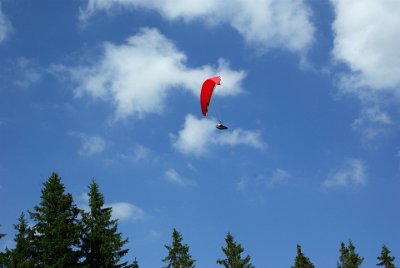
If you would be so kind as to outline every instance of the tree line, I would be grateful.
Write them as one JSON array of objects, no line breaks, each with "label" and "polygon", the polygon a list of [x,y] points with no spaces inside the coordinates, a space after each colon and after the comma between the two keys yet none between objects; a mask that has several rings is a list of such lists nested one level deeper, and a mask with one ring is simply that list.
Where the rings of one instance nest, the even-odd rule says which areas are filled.
[{"label": "tree line", "polygon": [[[65,186],[61,183],[61,179],[57,173],[52,173],[48,180],[43,183],[40,202],[32,211],[28,211],[29,218],[33,222],[28,222],[26,215],[23,211],[14,226],[16,233],[14,239],[15,245],[13,249],[6,248],[0,255],[0,267],[92,267],[100,268],[119,267],[139,268],[139,262],[136,257],[131,261],[124,261],[123,257],[130,251],[124,247],[128,241],[118,230],[118,220],[112,218],[112,207],[105,207],[105,199],[94,179],[88,187],[89,207],[87,211],[80,209],[75,205],[71,194],[65,192]],[[170,245],[165,245],[166,257],[161,260],[164,264],[163,268],[195,268],[196,262],[191,255],[189,246],[183,243],[183,235],[174,228],[172,232],[172,241]],[[245,249],[234,238],[232,234],[228,232],[225,238],[225,246],[221,247],[224,257],[216,260],[217,265],[227,268],[254,268],[250,255],[243,254]],[[340,254],[337,264],[337,268],[360,268],[364,260],[356,251],[353,243],[350,239],[347,246],[343,241],[339,250]],[[388,268],[395,268],[394,257],[390,255],[390,250],[383,244],[380,256],[377,257],[377,266]],[[302,251],[301,246],[297,244],[297,253],[292,268],[315,268],[314,264]],[[0,233],[1,240],[6,234]]]}]

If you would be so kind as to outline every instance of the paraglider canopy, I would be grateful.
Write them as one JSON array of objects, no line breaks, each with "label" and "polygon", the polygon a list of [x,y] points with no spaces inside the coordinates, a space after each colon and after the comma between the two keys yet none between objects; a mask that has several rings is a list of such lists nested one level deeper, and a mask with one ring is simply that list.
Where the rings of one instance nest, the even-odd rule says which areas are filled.
[{"label": "paraglider canopy", "polygon": [[222,83],[222,77],[220,76],[214,76],[216,77],[207,78],[209,79],[205,80],[202,86],[200,96],[200,103],[203,117],[204,116],[206,116],[208,111],[208,107],[210,103],[213,92],[216,85],[221,85]]}]

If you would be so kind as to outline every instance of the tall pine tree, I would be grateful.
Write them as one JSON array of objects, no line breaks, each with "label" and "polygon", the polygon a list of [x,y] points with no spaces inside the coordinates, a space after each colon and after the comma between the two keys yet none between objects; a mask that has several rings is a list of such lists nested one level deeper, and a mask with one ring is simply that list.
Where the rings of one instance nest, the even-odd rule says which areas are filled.
[{"label": "tall pine tree", "polygon": [[394,262],[395,258],[390,256],[390,251],[384,244],[382,247],[381,255],[378,257],[377,258],[380,262],[376,265],[379,266],[383,266],[386,268],[395,268]]},{"label": "tall pine tree", "polygon": [[14,267],[33,267],[35,263],[35,250],[33,242],[34,240],[34,232],[29,226],[24,213],[21,214],[18,219],[18,224],[15,224],[14,227],[17,232],[14,239],[15,243],[15,248],[8,251],[8,256],[9,266]]},{"label": "tall pine tree", "polygon": [[309,258],[304,255],[301,250],[301,246],[299,245],[297,245],[297,255],[295,259],[295,263],[293,267],[292,265],[292,268],[314,268],[314,266],[309,259]]},{"label": "tall pine tree", "polygon": [[189,253],[189,246],[186,244],[182,244],[182,240],[183,238],[181,234],[174,227],[172,235],[172,245],[168,246],[169,245],[165,245],[165,246],[168,251],[168,256],[163,259],[162,261],[166,263],[168,263],[167,264],[166,268],[191,268],[195,267],[194,262],[195,264],[195,260],[193,260],[191,255]]},{"label": "tall pine tree", "polygon": [[100,193],[97,183],[93,180],[89,186],[89,212],[83,212],[82,220],[83,220],[82,252],[84,256],[83,264],[87,267],[94,267],[98,268],[107,267],[129,267],[126,261],[120,264],[119,263],[121,259],[128,251],[128,249],[123,249],[124,244],[128,243],[128,239],[122,239],[121,234],[117,232],[118,226],[118,220],[112,218],[112,207],[104,207],[104,198],[102,193]]},{"label": "tall pine tree", "polygon": [[37,259],[36,264],[40,267],[74,267],[78,264],[80,256],[78,249],[80,245],[80,231],[81,227],[78,219],[79,209],[74,205],[71,193],[65,193],[65,188],[60,179],[57,173],[52,173],[48,180],[42,184],[44,187],[41,192],[41,201],[39,205],[34,207],[34,212],[29,212],[31,217],[36,223],[33,228],[35,235],[34,239]]},{"label": "tall pine tree", "polygon": [[226,243],[226,248],[222,247],[222,250],[226,256],[226,258],[224,259],[218,259],[216,263],[222,265],[226,268],[254,268],[254,267],[250,262],[250,256],[248,255],[244,258],[241,257],[241,252],[242,254],[244,250],[241,245],[236,243],[233,238],[232,234],[228,233],[225,239]]},{"label": "tall pine tree", "polygon": [[359,268],[362,263],[364,259],[358,255],[355,251],[355,247],[350,239],[348,247],[342,241],[341,246],[340,253],[340,257],[339,261],[337,265],[337,268]]}]

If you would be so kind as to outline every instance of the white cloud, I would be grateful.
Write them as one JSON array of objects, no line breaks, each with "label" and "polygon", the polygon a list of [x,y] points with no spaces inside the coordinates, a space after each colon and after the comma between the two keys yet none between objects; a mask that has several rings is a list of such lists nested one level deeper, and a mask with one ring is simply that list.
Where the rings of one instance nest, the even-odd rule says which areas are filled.
[{"label": "white cloud", "polygon": [[15,85],[16,85],[23,88],[27,88],[38,82],[41,79],[42,75],[42,71],[41,69],[34,60],[25,58],[23,57],[19,57],[14,65],[16,66],[17,78],[13,81]]},{"label": "white cloud", "polygon": [[82,142],[81,146],[78,152],[80,155],[84,155],[87,156],[96,154],[101,153],[105,149],[107,144],[105,140],[102,137],[98,136],[92,136],[82,133],[73,131],[69,131],[69,135],[80,138]]},{"label": "white cloud", "polygon": [[289,179],[291,176],[291,175],[288,171],[281,169],[277,168],[273,173],[271,177],[268,181],[268,184],[272,186],[276,185],[280,185],[287,184]]},{"label": "white cloud", "polygon": [[356,0],[352,1],[342,0],[331,0],[334,8],[336,17],[332,27],[334,32],[334,47],[332,52],[335,59],[348,65],[352,72],[352,74],[343,80],[348,89],[359,89],[356,93],[363,97],[365,89],[361,88],[366,86],[376,91],[387,89],[392,89],[399,90],[400,82],[400,50],[397,48],[400,43],[400,1],[392,0]]},{"label": "white cloud", "polygon": [[2,43],[7,37],[12,30],[12,26],[11,24],[4,13],[2,12],[2,8],[1,4],[2,4],[0,1],[0,43]]},{"label": "white cloud", "polygon": [[292,177],[291,173],[283,169],[277,168],[268,175],[261,175],[250,177],[241,177],[236,185],[237,190],[244,191],[257,192],[266,188],[273,188],[282,185],[286,185],[291,177]]},{"label": "white cloud", "polygon": [[77,205],[78,207],[86,212],[90,211],[89,204],[88,206],[89,200],[89,195],[87,193],[83,193],[79,195],[78,194],[77,201]]},{"label": "white cloud", "polygon": [[389,114],[385,111],[390,103],[397,105],[400,101],[400,51],[397,46],[400,42],[400,1],[386,0],[356,0],[352,1],[342,0],[331,0],[335,13],[335,20],[332,26],[334,34],[334,46],[332,54],[335,61],[346,64],[351,72],[339,74],[339,85],[342,93],[355,95],[361,101],[362,109],[360,117],[354,121],[352,127],[361,134],[364,141],[370,141],[387,133],[392,122]]},{"label": "white cloud", "polygon": [[198,20],[202,21],[209,25],[228,24],[241,34],[246,41],[251,45],[259,49],[266,50],[272,48],[284,48],[294,52],[305,52],[309,47],[313,40],[314,28],[310,20],[311,14],[310,9],[303,0],[224,0],[217,1],[209,0],[197,0],[193,1],[179,0],[88,0],[86,8],[81,10],[80,19],[85,21],[96,12],[103,11],[110,13],[117,8],[136,9],[146,9],[158,11],[166,20],[174,20],[181,19],[187,22]]},{"label": "white cloud", "polygon": [[340,168],[331,172],[326,179],[322,184],[323,188],[348,187],[353,187],[362,186],[366,184],[366,173],[364,164],[361,160],[353,158],[348,158]]},{"label": "white cloud", "polygon": [[145,218],[145,214],[144,210],[137,206],[126,202],[115,202],[117,203],[112,203],[106,206],[111,207],[112,207],[112,214],[115,219],[118,219],[122,221],[124,220],[128,220],[137,221],[142,220]]},{"label": "white cloud", "polygon": [[218,131],[215,127],[215,121],[208,119],[198,119],[193,115],[190,114],[186,116],[183,128],[179,131],[178,136],[172,135],[173,146],[179,151],[184,154],[191,154],[197,156],[202,156],[206,154],[212,145],[229,146],[246,145],[258,149],[263,150],[267,145],[262,141],[260,131],[254,131],[244,130],[239,128],[232,131],[225,131],[223,135],[219,135]]},{"label": "white cloud", "polygon": [[89,197],[88,193],[83,193],[78,196],[78,200],[83,203],[86,203],[86,205],[89,201]]},{"label": "white cloud", "polygon": [[[120,221],[129,220],[136,221],[143,220],[145,217],[145,213],[143,209],[135,205],[125,202],[114,202],[116,203],[106,204],[105,203],[104,207],[111,207],[112,209],[112,217],[115,219],[122,220]],[[89,202],[89,197],[87,193],[82,193],[84,194],[79,195],[77,199],[78,201],[78,207],[88,212],[90,211],[90,208],[88,204]]]},{"label": "white cloud", "polygon": [[388,113],[382,110],[378,105],[375,105],[370,107],[365,107],[362,109],[360,117],[355,120],[352,125],[353,130],[360,132],[365,141],[370,141],[377,137],[382,135],[387,132],[389,127],[393,125],[393,121]]},{"label": "white cloud", "polygon": [[124,160],[130,161],[136,163],[147,159],[150,157],[151,153],[150,149],[142,145],[138,144],[127,154],[122,153],[118,154],[118,157]]},{"label": "white cloud", "polygon": [[217,94],[234,95],[242,92],[241,82],[245,75],[243,71],[230,70],[229,63],[221,59],[217,68],[209,66],[204,66],[197,68],[189,68],[185,65],[186,57],[184,53],[177,50],[173,43],[164,36],[156,29],[143,28],[137,35],[129,37],[124,45],[117,45],[109,43],[104,44],[104,52],[102,58],[90,66],[82,66],[74,68],[69,68],[62,66],[53,66],[53,72],[67,72],[77,84],[76,96],[88,95],[94,98],[99,98],[113,103],[116,107],[115,119],[122,119],[132,115],[140,117],[152,113],[162,113],[168,93],[174,89],[181,89],[188,90],[197,96],[202,83],[205,78],[216,74],[222,75],[226,82]]},{"label": "white cloud", "polygon": [[193,186],[196,184],[193,180],[187,179],[181,176],[175,169],[171,168],[164,172],[166,180],[171,183],[180,186]]}]

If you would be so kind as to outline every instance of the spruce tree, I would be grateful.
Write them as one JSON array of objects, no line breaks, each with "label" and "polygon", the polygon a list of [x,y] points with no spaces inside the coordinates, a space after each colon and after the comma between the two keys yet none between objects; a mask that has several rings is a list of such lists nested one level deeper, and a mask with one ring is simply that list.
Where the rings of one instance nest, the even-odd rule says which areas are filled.
[{"label": "spruce tree", "polygon": [[9,266],[14,267],[33,267],[35,263],[35,250],[33,242],[34,240],[34,232],[29,226],[24,213],[21,213],[18,219],[18,224],[15,224],[14,227],[17,232],[14,239],[15,243],[15,248],[8,251],[9,259]]},{"label": "spruce tree", "polygon": [[244,258],[241,257],[241,252],[242,254],[244,250],[241,245],[236,243],[234,240],[233,236],[228,231],[228,233],[225,239],[226,243],[226,248],[222,247],[222,250],[226,256],[226,258],[224,259],[218,259],[216,263],[222,265],[226,268],[254,268],[254,267],[250,262],[250,256],[248,255]]},{"label": "spruce tree", "polygon": [[84,258],[83,264],[87,267],[94,267],[98,268],[105,267],[129,267],[126,262],[119,264],[121,259],[128,251],[128,249],[123,249],[124,244],[128,243],[128,239],[122,239],[121,233],[117,233],[118,225],[118,219],[112,219],[112,207],[104,207],[104,198],[102,193],[100,193],[97,183],[93,180],[89,186],[89,212],[83,212],[82,218],[83,222],[82,251]]},{"label": "spruce tree", "polygon": [[[0,252],[0,267],[6,267],[8,257],[7,252]],[[5,235],[6,237],[6,234],[0,233],[0,239],[2,239]]]},{"label": "spruce tree", "polygon": [[297,255],[295,259],[295,263],[293,267],[292,265],[292,268],[313,268],[315,267],[311,262],[308,257],[304,256],[304,255],[301,250],[301,246],[299,245],[297,245]]},{"label": "spruce tree", "polygon": [[189,253],[189,246],[186,244],[182,244],[182,240],[183,238],[181,234],[174,227],[172,235],[172,245],[168,246],[169,245],[165,245],[165,247],[168,251],[168,256],[163,259],[162,261],[168,264],[164,267],[166,268],[191,268],[195,267],[194,262],[195,264],[195,260],[193,260],[191,255]]},{"label": "spruce tree", "polygon": [[57,173],[53,173],[46,182],[42,183],[44,187],[41,191],[41,201],[39,205],[34,207],[34,212],[29,212],[31,218],[36,222],[33,228],[35,235],[34,241],[37,260],[38,267],[75,267],[78,263],[80,256],[78,249],[80,242],[80,232],[81,226],[78,219],[79,209],[74,205],[71,193],[65,193],[65,188],[60,179]]},{"label": "spruce tree", "polygon": [[394,262],[395,258],[390,256],[390,251],[384,244],[382,247],[381,255],[378,257],[377,258],[380,262],[376,265],[379,266],[383,266],[386,268],[395,268]]},{"label": "spruce tree", "polygon": [[7,264],[9,264],[9,253],[6,248],[5,252],[0,252],[0,268],[7,267],[11,266]]},{"label": "spruce tree", "polygon": [[362,263],[364,259],[358,255],[355,251],[355,247],[350,239],[348,247],[342,242],[341,245],[340,254],[340,259],[338,263],[337,264],[337,268],[359,268]]},{"label": "spruce tree", "polygon": [[132,268],[139,268],[139,264],[136,257],[135,258],[133,264],[132,263]]}]

